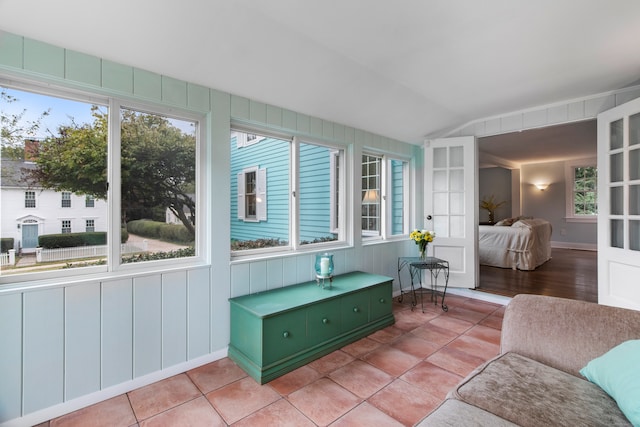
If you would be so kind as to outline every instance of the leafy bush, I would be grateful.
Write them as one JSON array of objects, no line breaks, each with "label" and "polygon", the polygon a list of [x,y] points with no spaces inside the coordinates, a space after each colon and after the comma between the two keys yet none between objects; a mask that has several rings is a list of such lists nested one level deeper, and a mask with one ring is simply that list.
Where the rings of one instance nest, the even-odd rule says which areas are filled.
[{"label": "leafy bush", "polygon": [[7,250],[14,249],[14,238],[0,238],[0,252],[5,253],[9,251]]},{"label": "leafy bush", "polygon": [[186,257],[195,256],[195,247],[189,247],[187,248],[164,252],[148,253],[144,253],[127,257],[122,257],[122,263],[131,263],[148,261],[179,258]]},{"label": "leafy bush", "polygon": [[39,236],[38,242],[40,246],[46,249],[50,249],[70,247],[105,245],[106,243],[106,232],[85,232],[81,233],[68,233],[52,234]]},{"label": "leafy bush", "polygon": [[162,240],[175,243],[188,244],[192,243],[194,239],[184,225],[174,224],[168,224],[161,222],[143,219],[144,220],[135,220],[127,223],[127,230],[129,233],[145,237]]},{"label": "leafy bush", "polygon": [[231,250],[242,250],[264,248],[282,246],[289,244],[285,241],[281,241],[277,238],[268,238],[270,239],[265,239],[247,240],[243,241],[239,240],[231,240]]}]

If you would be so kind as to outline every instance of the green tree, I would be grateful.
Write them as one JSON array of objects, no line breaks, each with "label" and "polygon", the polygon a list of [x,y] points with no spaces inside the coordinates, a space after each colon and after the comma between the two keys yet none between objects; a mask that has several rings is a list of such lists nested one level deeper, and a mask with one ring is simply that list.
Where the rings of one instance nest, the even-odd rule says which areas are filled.
[{"label": "green tree", "polygon": [[22,109],[21,113],[10,113],[5,111],[4,107],[19,101],[17,98],[9,94],[5,88],[0,88],[0,104],[3,108],[0,111],[0,132],[1,152],[2,158],[16,160],[24,159],[24,140],[31,138],[35,138],[41,126],[41,122],[43,118],[50,114],[50,110],[43,111],[35,120],[25,120],[26,109]]},{"label": "green tree", "polygon": [[[121,110],[121,188],[122,222],[140,218],[140,212],[151,212],[160,208],[169,208],[181,221],[190,233],[195,237],[195,202],[187,191],[195,185],[195,137],[184,133],[162,116],[137,112],[130,110]],[[40,143],[36,169],[32,172],[30,178],[44,188],[89,195],[99,199],[107,199],[107,152],[108,114],[95,105],[92,109],[93,123],[80,126],[74,123],[58,128],[58,135],[50,137]]]}]

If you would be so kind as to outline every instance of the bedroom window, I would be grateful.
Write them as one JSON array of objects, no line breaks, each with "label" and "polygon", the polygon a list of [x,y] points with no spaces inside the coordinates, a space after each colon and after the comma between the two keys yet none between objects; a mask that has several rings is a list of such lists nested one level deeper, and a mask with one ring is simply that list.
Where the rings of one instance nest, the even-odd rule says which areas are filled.
[{"label": "bedroom window", "polygon": [[565,167],[566,191],[566,219],[570,222],[595,222],[597,218],[597,169],[595,159],[590,159],[586,161],[568,162]]}]

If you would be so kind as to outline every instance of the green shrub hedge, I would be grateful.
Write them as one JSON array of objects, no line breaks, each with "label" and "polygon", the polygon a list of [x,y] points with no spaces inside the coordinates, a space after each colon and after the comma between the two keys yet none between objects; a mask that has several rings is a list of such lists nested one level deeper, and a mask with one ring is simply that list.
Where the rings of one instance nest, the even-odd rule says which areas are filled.
[{"label": "green shrub hedge", "polygon": [[10,249],[14,249],[14,238],[0,238],[0,252],[5,253],[9,251]]},{"label": "green shrub hedge", "polygon": [[132,234],[155,239],[159,239],[164,241],[183,244],[189,244],[193,242],[194,238],[188,231],[184,225],[174,224],[168,224],[161,222],[144,219],[140,220],[135,220],[127,223],[127,231]]},{"label": "green shrub hedge", "polygon": [[81,233],[68,233],[52,234],[39,236],[38,242],[40,247],[48,249],[83,246],[90,246],[105,245],[107,238],[106,232],[85,232]]}]

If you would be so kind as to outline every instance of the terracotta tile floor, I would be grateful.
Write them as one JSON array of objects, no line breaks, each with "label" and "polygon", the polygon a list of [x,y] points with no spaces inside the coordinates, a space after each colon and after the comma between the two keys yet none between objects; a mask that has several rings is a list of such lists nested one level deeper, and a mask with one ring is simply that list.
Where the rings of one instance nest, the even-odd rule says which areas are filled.
[{"label": "terracotta tile floor", "polygon": [[434,305],[425,306],[425,314],[419,308],[412,311],[405,298],[404,304],[394,302],[395,325],[388,327],[264,385],[259,385],[227,357],[217,361],[52,420],[41,426],[227,426],[408,426],[413,425],[434,409],[443,399],[449,390],[477,366],[498,353],[504,306],[454,295],[446,298],[450,310],[446,313]]}]

